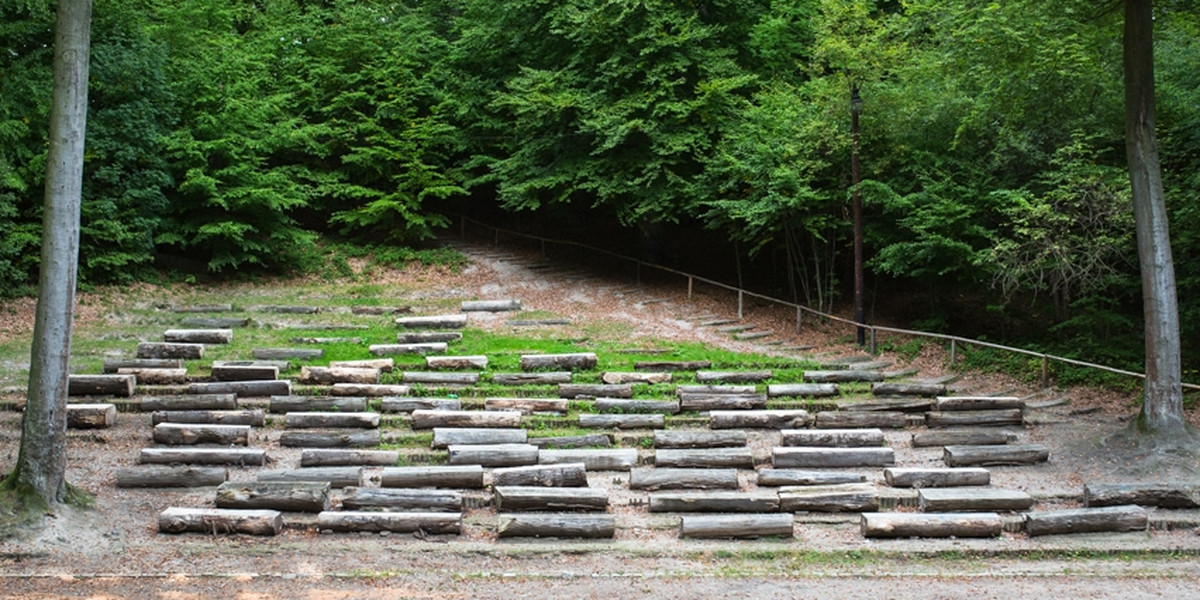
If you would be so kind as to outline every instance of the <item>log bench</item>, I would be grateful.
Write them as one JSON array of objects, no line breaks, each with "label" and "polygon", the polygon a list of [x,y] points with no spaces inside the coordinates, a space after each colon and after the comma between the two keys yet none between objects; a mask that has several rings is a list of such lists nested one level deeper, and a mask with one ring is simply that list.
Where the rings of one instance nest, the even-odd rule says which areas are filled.
[{"label": "log bench", "polygon": [[744,447],[747,445],[748,437],[747,432],[740,430],[720,430],[714,431],[677,429],[654,431],[653,444],[656,449]]},{"label": "log bench", "polygon": [[754,457],[749,447],[741,447],[703,448],[670,448],[656,449],[654,453],[654,467],[701,468],[718,468],[723,467],[746,468],[754,468]]},{"label": "log bench", "polygon": [[787,429],[781,431],[781,446],[830,447],[876,447],[883,446],[885,442],[883,430],[876,428],[866,429]]},{"label": "log bench", "polygon": [[455,331],[402,331],[397,334],[396,339],[397,343],[402,345],[415,344],[424,344],[439,343],[448,345],[452,343],[462,342],[463,337],[463,333]]},{"label": "log bench", "polygon": [[131,374],[100,374],[96,375],[72,374],[68,377],[68,396],[97,396],[102,395],[106,396],[129,397],[133,396],[137,381],[136,376]]},{"label": "log bench", "polygon": [[352,511],[376,509],[382,509],[390,511],[414,511],[461,512],[463,505],[462,492],[452,490],[391,488],[351,487],[345,489],[342,504],[342,509]]},{"label": "log bench", "polygon": [[520,367],[522,371],[530,371],[547,369],[564,370],[588,370],[597,367],[598,359],[596,353],[567,353],[565,354],[541,354],[521,355],[520,360]]},{"label": "log bench", "polygon": [[594,402],[594,410],[599,413],[649,413],[678,414],[681,409],[679,401],[675,400],[646,400],[615,398],[597,398]]},{"label": "log bench", "polygon": [[820,471],[793,469],[764,468],[757,472],[756,481],[759,487],[808,486],[815,486],[865,482],[867,477],[863,474],[848,472]]},{"label": "log bench", "polygon": [[465,355],[461,356],[425,356],[426,367],[431,370],[482,370],[486,369],[489,363],[488,357],[483,355]]},{"label": "log bench", "polygon": [[251,427],[246,425],[223,425],[172,423],[160,423],[153,428],[153,440],[158,444],[175,445],[214,444],[226,446],[233,445],[244,446],[248,445]]},{"label": "log bench", "polygon": [[990,429],[983,430],[953,430],[931,431],[912,434],[912,447],[929,447],[959,445],[1006,445],[1016,437],[1009,432]]},{"label": "log bench", "polygon": [[768,397],[776,398],[785,397],[811,397],[815,398],[836,396],[840,393],[837,383],[808,383],[806,384],[771,384],[767,386],[767,393]]},{"label": "log bench", "polygon": [[146,342],[140,342],[136,349],[136,357],[147,359],[202,359],[204,354],[204,344],[186,343]]},{"label": "log bench", "polygon": [[608,490],[602,488],[574,487],[507,486],[493,487],[495,508],[500,511],[603,511],[608,508],[609,500]]},{"label": "log bench", "polygon": [[403,329],[462,329],[466,327],[468,320],[466,315],[462,314],[447,314],[443,315],[400,317],[395,320],[396,325]]},{"label": "log bench", "polygon": [[525,429],[515,428],[461,428],[435,427],[433,431],[432,449],[445,449],[452,445],[486,445],[509,444],[527,444],[528,434]]},{"label": "log bench", "polygon": [[404,371],[401,376],[401,380],[406,384],[419,384],[427,386],[467,386],[476,385],[480,379],[480,374],[475,372],[451,372],[429,371]]},{"label": "log bench", "polygon": [[733,491],[705,491],[703,492],[655,492],[650,495],[649,508],[650,513],[671,512],[707,512],[730,513],[767,513],[779,511],[780,502],[778,493],[757,491],[753,492]]},{"label": "log bench", "polygon": [[896,411],[822,411],[816,414],[815,427],[826,429],[866,428],[903,428],[908,426],[908,418],[905,413]]},{"label": "log bench", "polygon": [[868,448],[817,448],[795,447],[775,447],[772,452],[772,465],[776,468],[836,468],[881,467],[892,466],[895,461],[894,450],[888,447]]},{"label": "log bench", "polygon": [[583,462],[588,472],[599,471],[628,471],[638,464],[638,453],[636,449],[593,449],[581,448],[579,449],[540,449],[538,459],[538,464],[553,464]]},{"label": "log bench", "polygon": [[379,411],[386,413],[409,413],[420,410],[458,411],[462,409],[461,400],[455,399],[395,396],[385,396],[380,399]]},{"label": "log bench", "polygon": [[116,405],[109,403],[80,403],[67,405],[67,427],[73,429],[101,429],[113,426],[117,419],[117,410]]},{"label": "log bench", "polygon": [[497,529],[499,537],[517,537],[603,539],[612,538],[615,534],[615,516],[608,514],[584,514],[580,515],[562,514],[530,514],[506,513],[498,515]]},{"label": "log bench", "polygon": [[380,474],[380,487],[399,488],[448,488],[475,489],[484,487],[484,468],[478,464],[457,466],[385,467]]},{"label": "log bench", "polygon": [[558,397],[567,399],[588,398],[631,398],[633,394],[632,384],[588,384],[562,383],[558,386]]},{"label": "log bench", "polygon": [[361,448],[378,446],[381,442],[381,432],[377,429],[360,429],[358,430],[335,431],[293,430],[285,431],[280,434],[279,445],[286,447],[313,448]]},{"label": "log bench", "polygon": [[172,507],[160,512],[157,522],[159,533],[173,533],[196,532],[210,535],[238,533],[252,535],[276,535],[282,530],[283,522],[280,511],[269,510],[205,509]]},{"label": "log bench", "polygon": [[529,444],[489,444],[485,445],[448,445],[449,459],[449,465],[480,465],[486,467],[503,467],[538,464],[539,458],[539,450],[536,446]]},{"label": "log bench", "polygon": [[168,423],[213,424],[228,425],[247,425],[253,427],[264,427],[266,420],[264,411],[260,409],[246,409],[242,410],[208,410],[156,411],[151,414],[151,424]]},{"label": "log bench", "polygon": [[260,381],[202,382],[189,384],[187,390],[189,394],[234,394],[238,397],[262,397],[291,395],[291,380],[262,380]]},{"label": "log bench", "polygon": [[326,511],[318,514],[316,526],[319,530],[338,532],[376,532],[411,533],[419,531],[431,534],[457,534],[461,532],[462,516],[461,512],[390,512],[368,511]]},{"label": "log bench", "polygon": [[368,352],[374,356],[415,355],[441,354],[448,351],[448,345],[444,342],[429,342],[427,343],[381,344],[373,344],[368,347]]},{"label": "log bench", "polygon": [[376,397],[399,396],[407,396],[411,390],[410,386],[390,384],[367,384],[345,383],[334,383],[330,391],[331,396],[353,396]]},{"label": "log bench", "polygon": [[1003,520],[998,513],[937,513],[863,512],[861,518],[861,532],[865,538],[900,538],[919,537],[942,538],[953,537],[958,538],[999,537],[1003,530]]},{"label": "log bench", "polygon": [[918,505],[921,511],[937,513],[944,512],[1011,511],[1025,511],[1034,505],[1035,501],[1030,495],[1022,491],[993,488],[965,487],[955,487],[953,488],[921,488],[918,493]]},{"label": "log bench", "polygon": [[515,411],[522,415],[535,414],[546,414],[565,415],[569,410],[569,403],[567,399],[553,398],[508,398],[490,397],[485,399],[484,405],[485,411]]},{"label": "log bench", "polygon": [[201,487],[216,486],[228,479],[228,470],[223,467],[200,467],[173,465],[146,465],[141,467],[120,468],[115,471],[115,485],[119,488],[144,488]]},{"label": "log bench", "polygon": [[217,488],[215,502],[216,508],[231,509],[267,509],[294,512],[320,512],[329,509],[331,484],[324,482],[224,482]]},{"label": "log bench", "polygon": [[477,411],[413,410],[412,415],[412,429],[431,429],[436,427],[499,428],[520,428],[522,412],[516,411]]},{"label": "log bench", "polygon": [[332,428],[373,429],[378,428],[380,424],[380,414],[375,412],[287,412],[285,416],[285,427],[294,429],[309,428]]},{"label": "log bench", "polygon": [[1168,508],[1200,508],[1200,486],[1174,483],[1089,483],[1084,486],[1084,505],[1090,507],[1098,507],[1120,505],[1135,505]]},{"label": "log bench", "polygon": [[233,339],[233,329],[172,329],[164,332],[163,341],[170,343],[218,344],[231,344]]},{"label": "log bench", "polygon": [[977,466],[1024,465],[1035,464],[1048,461],[1049,451],[1045,446],[1037,444],[1005,444],[1007,445],[955,446],[945,446],[943,452],[943,458],[946,465],[950,467]]},{"label": "log bench", "polygon": [[661,414],[580,414],[578,418],[579,426],[583,428],[629,429],[661,429],[665,427],[665,416]]},{"label": "log bench", "polygon": [[356,466],[331,466],[329,467],[309,467],[294,469],[272,470],[259,471],[256,478],[260,482],[283,482],[287,483],[300,482],[328,482],[331,487],[340,488],[362,486],[364,473],[364,468]]},{"label": "log bench", "polygon": [[685,515],[681,518],[680,536],[684,538],[701,539],[751,539],[767,537],[793,538],[793,515],[778,513],[777,514],[741,515]]},{"label": "log bench", "polygon": [[873,484],[865,483],[844,483],[840,484],[804,486],[786,486],[779,489],[779,510],[783,512],[871,512],[879,510],[879,493]]},{"label": "log bench", "polygon": [[266,453],[264,449],[256,448],[197,447],[175,448],[169,447],[165,448],[153,447],[140,449],[139,462],[143,464],[219,464],[241,466],[263,466],[266,461]]},{"label": "log bench", "polygon": [[920,488],[974,486],[985,486],[990,484],[990,473],[987,469],[979,468],[897,468],[893,467],[884,469],[885,480],[889,486],[901,488]]},{"label": "log bench", "polygon": [[768,409],[749,411],[709,411],[710,429],[784,429],[804,427],[808,424],[810,415],[807,411],[800,409]]},{"label": "log bench", "polygon": [[496,487],[512,486],[533,487],[588,487],[588,482],[586,469],[584,463],[573,463],[497,468],[492,471],[492,485]]},{"label": "log bench", "polygon": [[252,355],[255,359],[267,360],[318,360],[324,357],[324,349],[271,348],[253,348]]},{"label": "log bench", "polygon": [[570,371],[553,371],[549,372],[511,373],[494,373],[491,378],[492,383],[499,385],[521,386],[526,385],[557,385],[571,382],[573,376]]},{"label": "log bench", "polygon": [[337,383],[380,384],[381,372],[378,368],[333,367],[303,366],[300,371],[299,382],[308,385],[331,385]]},{"label": "log bench", "polygon": [[1025,514],[1025,530],[1031,536],[1104,532],[1145,531],[1149,525],[1148,513],[1143,507],[1135,505],[1115,505],[1113,506],[1030,512]]},{"label": "log bench", "polygon": [[636,468],[631,470],[629,486],[631,490],[657,491],[662,490],[736,490],[739,486],[737,468],[673,468],[655,467],[653,468]]},{"label": "log bench", "polygon": [[270,397],[268,411],[274,414],[296,413],[309,411],[324,412],[346,412],[357,413],[367,411],[367,400],[362,397],[337,397],[279,395]]},{"label": "log bench", "polygon": [[300,467],[337,466],[395,466],[399,459],[399,451],[389,450],[373,450],[326,448],[306,448],[301,451]]}]

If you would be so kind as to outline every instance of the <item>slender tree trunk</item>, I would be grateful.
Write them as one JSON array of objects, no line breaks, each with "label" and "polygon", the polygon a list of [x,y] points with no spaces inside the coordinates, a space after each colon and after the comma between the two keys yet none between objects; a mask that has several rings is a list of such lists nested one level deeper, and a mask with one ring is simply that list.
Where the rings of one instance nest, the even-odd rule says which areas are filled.
[{"label": "slender tree trunk", "polygon": [[1126,147],[1132,190],[1142,282],[1145,323],[1146,376],[1140,426],[1146,432],[1163,432],[1183,427],[1180,340],[1175,278],[1169,236],[1168,218],[1157,150],[1155,127],[1152,0],[1125,0],[1124,61],[1126,104]]},{"label": "slender tree trunk", "polygon": [[58,0],[55,46],[54,80],[44,205],[44,215],[38,297],[27,400],[18,460],[8,484],[31,492],[47,505],[54,505],[66,500],[67,488],[65,478],[67,451],[66,429],[70,344],[72,333],[79,243],[83,156],[86,118],[91,0]]}]

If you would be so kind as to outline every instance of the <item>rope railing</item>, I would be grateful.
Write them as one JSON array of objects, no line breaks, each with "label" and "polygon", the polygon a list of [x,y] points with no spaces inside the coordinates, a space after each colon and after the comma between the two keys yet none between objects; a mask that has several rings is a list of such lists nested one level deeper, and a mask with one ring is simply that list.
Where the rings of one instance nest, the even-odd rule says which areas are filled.
[{"label": "rope railing", "polygon": [[[637,271],[636,279],[640,284],[642,267],[687,278],[687,298],[691,300],[697,282],[736,293],[738,319],[744,318],[745,301],[747,297],[796,309],[796,332],[801,331],[804,314],[855,327],[862,327],[869,333],[869,352],[875,354],[877,331],[946,341],[950,343],[950,362],[954,362],[958,344],[994,349],[1041,359],[1041,378],[1043,382],[1048,381],[1051,362],[1098,370],[1118,375],[1145,379],[1145,374],[1065,357],[947,334],[928,332],[861,323],[817,310],[804,305],[748,290],[693,274],[638,259],[576,241],[555,239],[537,235],[502,229],[461,215],[461,233],[465,236],[468,223],[493,231],[493,243],[499,246],[499,236],[503,234],[540,242],[543,255],[547,254],[547,244],[576,247],[591,252],[603,254],[636,265]],[[1189,390],[1200,390],[1200,385],[1183,382],[1182,387]]]}]

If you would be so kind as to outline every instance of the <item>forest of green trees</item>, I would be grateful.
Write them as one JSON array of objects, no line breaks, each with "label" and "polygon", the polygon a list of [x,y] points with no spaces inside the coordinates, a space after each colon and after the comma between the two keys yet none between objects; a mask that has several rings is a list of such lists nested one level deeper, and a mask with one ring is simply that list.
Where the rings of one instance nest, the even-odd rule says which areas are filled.
[{"label": "forest of green trees", "polygon": [[[192,272],[219,275],[313,268],[319,244],[406,245],[427,240],[449,225],[467,203],[509,213],[566,215],[644,232],[663,226],[703,228],[751,260],[769,259],[782,275],[781,294],[823,309],[845,302],[850,250],[850,88],[857,85],[863,98],[861,146],[868,269],[874,289],[907,290],[913,326],[1027,342],[1090,360],[1141,368],[1140,288],[1124,143],[1120,2],[1088,0],[506,0],[94,0],[80,276],[86,284],[120,283]],[[53,5],[43,0],[0,0],[0,291],[27,294],[36,280],[51,83]],[[1178,277],[1185,357],[1200,345],[1200,229],[1200,18],[1200,1],[1164,0],[1156,4],[1158,127]]]}]

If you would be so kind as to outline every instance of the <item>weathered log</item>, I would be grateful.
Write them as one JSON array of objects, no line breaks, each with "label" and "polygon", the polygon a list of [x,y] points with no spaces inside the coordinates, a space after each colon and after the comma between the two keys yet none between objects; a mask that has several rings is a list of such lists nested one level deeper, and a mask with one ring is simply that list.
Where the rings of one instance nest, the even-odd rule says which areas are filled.
[{"label": "weathered log", "polygon": [[176,313],[197,313],[220,312],[231,312],[234,310],[232,304],[213,304],[209,305],[195,305],[173,306],[171,310]]},{"label": "weathered log", "polygon": [[505,299],[501,300],[485,300],[461,301],[461,312],[498,312],[517,311],[521,310],[521,301],[514,299]]},{"label": "weathered log", "polygon": [[115,405],[110,403],[90,403],[86,404],[67,404],[67,427],[74,429],[91,429],[108,428],[115,424],[117,419],[117,409]]},{"label": "weathered log", "polygon": [[1006,431],[992,430],[948,430],[944,431],[932,431],[912,434],[912,447],[930,447],[954,445],[1006,445],[1014,436]]},{"label": "weathered log", "polygon": [[330,390],[331,396],[359,396],[372,397],[395,396],[405,396],[409,394],[411,390],[410,386],[384,384],[380,385],[370,384],[340,383],[335,383]]},{"label": "weathered log", "polygon": [[885,445],[884,433],[879,429],[869,429],[790,429],[781,431],[781,445],[788,446],[831,447],[876,447]]},{"label": "weathered log", "polygon": [[700,383],[756,383],[764,381],[773,377],[773,372],[769,370],[751,371],[710,371],[702,370],[696,372],[696,380]]},{"label": "weathered log", "polygon": [[418,316],[397,318],[395,322],[400,327],[404,329],[463,329],[468,324],[467,316],[462,314],[450,314],[446,315]]},{"label": "weathered log", "polygon": [[380,384],[381,370],[372,368],[326,367],[305,366],[301,368],[299,383],[314,385],[330,385],[336,383]]},{"label": "weathered log", "polygon": [[377,532],[412,533],[418,531],[429,534],[457,534],[461,532],[462,524],[462,512],[443,513],[439,512],[390,512],[368,511],[327,511],[317,514],[317,529],[338,532]]},{"label": "weathered log", "polygon": [[579,462],[583,462],[588,472],[601,471],[628,471],[637,464],[638,454],[636,449],[590,449],[581,448],[577,449],[540,449],[538,460],[539,464],[555,464]]},{"label": "weathered log", "polygon": [[894,451],[887,447],[865,448],[814,448],[792,447],[777,447],[773,449],[772,465],[777,468],[844,468],[867,467],[884,467],[893,465],[895,461]]},{"label": "weathered log", "polygon": [[748,437],[745,431],[733,430],[708,431],[703,430],[663,430],[654,432],[653,443],[655,448],[709,448],[732,447],[746,447]]},{"label": "weathered log", "polygon": [[269,412],[277,414],[309,411],[328,412],[332,411],[343,412],[364,412],[367,408],[367,400],[362,397],[349,397],[299,396],[284,395],[284,396],[271,396],[268,408]]},{"label": "weathered log", "polygon": [[224,394],[231,393],[241,397],[255,397],[286,396],[291,394],[291,380],[262,380],[258,381],[214,382],[193,383],[188,386],[188,393],[195,394]]},{"label": "weathered log", "polygon": [[792,486],[784,487],[779,490],[780,512],[854,512],[877,511],[879,507],[879,494],[874,485],[867,483],[847,483],[843,484],[812,486]]},{"label": "weathered log", "polygon": [[526,429],[486,428],[448,428],[438,427],[433,429],[433,435],[432,448],[439,449],[447,448],[452,445],[485,445],[508,444],[526,444],[528,436]]},{"label": "weathered log", "polygon": [[965,512],[988,511],[1026,511],[1036,502],[1030,495],[1022,491],[993,488],[963,487],[954,488],[921,488],[918,493],[918,504],[921,512]]},{"label": "weathered log", "polygon": [[187,369],[183,368],[163,369],[165,368],[147,368],[121,367],[116,370],[117,375],[131,375],[136,378],[136,382],[146,385],[174,385],[186,383],[187,378]]},{"label": "weathered log", "polygon": [[293,430],[285,431],[280,435],[279,444],[286,447],[337,448],[357,448],[378,446],[381,442],[381,435],[379,429],[363,429],[348,431],[325,431]]},{"label": "weathered log", "polygon": [[328,482],[332,488],[341,488],[359,486],[363,484],[364,468],[357,466],[335,466],[333,467],[311,467],[295,469],[275,470],[266,470],[257,472],[257,481],[262,482]]},{"label": "weathered log", "polygon": [[232,343],[233,337],[233,333],[232,329],[172,329],[165,332],[163,341],[170,343],[220,344],[228,344]]},{"label": "weathered log", "polygon": [[242,466],[262,466],[266,460],[266,451],[261,448],[190,447],[183,448],[165,447],[154,447],[140,449],[139,462],[143,464],[220,464]]},{"label": "weathered log", "polygon": [[665,427],[665,416],[661,414],[579,414],[579,426],[585,428],[646,429],[661,429]]},{"label": "weathered log", "polygon": [[470,411],[416,410],[412,413],[412,421],[411,428],[416,429],[431,429],[437,427],[456,427],[519,428],[521,423],[521,413],[517,411]]},{"label": "weathered log", "polygon": [[664,512],[712,512],[735,513],[767,513],[779,511],[779,496],[776,492],[710,491],[701,492],[658,492],[650,494],[649,505],[649,512],[655,513]]},{"label": "weathered log", "polygon": [[1147,511],[1139,505],[1115,505],[1104,507],[1029,512],[1025,514],[1025,530],[1031,536],[1101,532],[1144,531],[1148,528],[1149,520]]},{"label": "weathered log", "polygon": [[905,413],[888,411],[821,411],[816,416],[815,426],[819,428],[835,429],[844,428],[902,428],[907,426],[908,420]]},{"label": "weathered log", "polygon": [[178,369],[185,368],[182,359],[162,359],[136,358],[134,359],[105,359],[103,365],[103,372],[110,374],[118,373],[120,369],[124,368],[133,369]]},{"label": "weathered log", "polygon": [[137,345],[136,354],[137,358],[169,359],[202,359],[204,352],[204,344],[184,343],[141,342]]},{"label": "weathered log", "polygon": [[541,449],[570,449],[593,448],[607,448],[613,445],[612,436],[608,434],[599,433],[585,435],[569,436],[529,437],[526,442],[537,446]]},{"label": "weathered log", "polygon": [[456,488],[469,489],[482,488],[484,484],[484,468],[479,465],[463,465],[459,466],[399,467],[387,467],[381,470],[380,485],[384,487],[411,488]]},{"label": "weathered log", "polygon": [[676,385],[675,391],[677,396],[681,396],[689,394],[712,395],[720,394],[739,395],[748,395],[757,393],[757,388],[753,385],[723,385],[705,384],[701,385],[689,384]]},{"label": "weathered log", "polygon": [[654,463],[656,467],[703,468],[728,467],[743,468],[754,468],[754,459],[751,450],[746,447],[733,447],[731,448],[670,448],[656,449],[654,455]]},{"label": "weathered log", "polygon": [[498,536],[503,537],[538,537],[600,539],[612,538],[615,534],[615,517],[609,514],[561,515],[515,514],[507,513],[498,515]]},{"label": "weathered log", "polygon": [[447,344],[442,342],[433,342],[429,343],[387,344],[375,344],[368,346],[368,350],[371,355],[378,356],[405,355],[419,355],[438,354],[446,352],[448,348]]},{"label": "weathered log", "polygon": [[283,520],[280,512],[273,510],[244,510],[183,508],[173,507],[165,510],[158,516],[158,532],[165,533],[199,532],[211,535],[238,533],[252,535],[276,535],[282,530]]},{"label": "weathered log", "polygon": [[330,485],[326,482],[225,482],[217,488],[215,504],[218,508],[233,509],[267,509],[294,512],[320,512],[328,509],[330,501]]},{"label": "weathered log", "polygon": [[421,384],[429,386],[468,386],[477,384],[481,374],[473,372],[437,372],[415,371],[407,371],[401,374],[402,381],[407,384]]},{"label": "weathered log", "polygon": [[596,354],[592,353],[570,353],[566,354],[546,354],[522,355],[520,359],[520,368],[525,371],[548,369],[586,370],[596,368],[598,361]]},{"label": "weathered log", "polygon": [[211,369],[211,376],[218,381],[258,381],[279,379],[279,369],[275,366],[213,365]]},{"label": "weathered log", "polygon": [[494,500],[497,510],[504,511],[521,511],[525,510],[544,511],[603,511],[607,509],[609,501],[609,491],[603,488],[573,487],[493,486]]},{"label": "weathered log", "polygon": [[516,411],[522,414],[548,413],[555,414],[566,414],[569,409],[568,401],[564,399],[522,398],[485,398],[485,411]]},{"label": "weathered log", "polygon": [[560,398],[631,398],[633,394],[632,384],[582,384],[564,383],[558,385],[558,394]]},{"label": "weathered log", "polygon": [[602,374],[601,379],[605,384],[616,385],[626,385],[640,383],[652,384],[667,383],[672,380],[672,374],[665,372],[616,372],[610,371]]},{"label": "weathered log", "polygon": [[135,375],[109,374],[92,375],[70,374],[68,384],[68,395],[73,396],[106,395],[121,397],[129,397],[133,396],[137,381]]},{"label": "weathered log", "polygon": [[634,369],[638,371],[665,371],[670,372],[693,371],[711,368],[711,361],[707,360],[699,360],[697,361],[643,361],[635,362]]},{"label": "weathered log", "polygon": [[393,314],[408,313],[412,311],[412,306],[376,306],[358,305],[351,307],[351,313],[357,315],[386,315]]},{"label": "weathered log", "polygon": [[220,394],[201,394],[166,396],[144,396],[139,399],[139,407],[141,411],[173,411],[196,410],[232,410],[237,408],[236,394],[228,393]]},{"label": "weathered log", "polygon": [[539,450],[536,446],[528,444],[490,444],[486,445],[452,445],[448,447],[450,465],[481,465],[487,467],[503,467],[508,466],[531,465],[537,463]]},{"label": "weathered log", "polygon": [[998,513],[950,513],[946,514],[886,512],[863,512],[861,519],[861,532],[865,538],[950,537],[964,538],[973,537],[999,537],[1003,530],[1003,521]]},{"label": "weathered log", "polygon": [[214,367],[273,367],[282,372],[291,368],[291,361],[287,360],[259,359],[253,359],[249,360],[215,360],[210,364]]},{"label": "weathered log", "polygon": [[489,363],[488,357],[483,355],[465,355],[461,356],[425,356],[426,368],[434,370],[481,370],[486,369]]},{"label": "weathered log", "polygon": [[757,478],[757,485],[761,487],[804,486],[816,486],[866,482],[866,475],[858,473],[783,469],[766,468],[758,471]]},{"label": "weathered log", "polygon": [[1084,505],[1090,507],[1125,505],[1135,505],[1168,508],[1200,508],[1200,486],[1173,483],[1089,483],[1084,486]]},{"label": "weathered log", "polygon": [[696,412],[726,410],[756,410],[763,409],[767,402],[767,395],[757,393],[741,394],[719,393],[712,394],[702,393],[684,393],[679,395],[681,410],[685,412]]},{"label": "weathered log", "polygon": [[497,487],[513,486],[532,487],[588,487],[587,473],[584,464],[580,462],[551,465],[540,465],[500,468],[494,469],[492,473],[492,486]]},{"label": "weathered log", "polygon": [[965,411],[992,410],[1023,409],[1026,405],[1020,398],[1014,397],[982,396],[944,396],[936,398],[934,408],[938,411]]},{"label": "weathered log", "polygon": [[839,393],[839,386],[835,383],[811,383],[807,384],[772,384],[767,386],[767,395],[770,397],[824,397],[837,396]]},{"label": "weathered log", "polygon": [[295,337],[289,338],[289,342],[295,344],[344,344],[359,345],[363,343],[362,337],[313,337],[305,336],[303,337]]},{"label": "weathered log", "polygon": [[448,345],[451,343],[460,342],[463,338],[463,333],[454,331],[444,331],[436,332],[415,331],[413,332],[399,332],[397,335],[397,343],[402,345],[413,344],[420,344],[443,343]]},{"label": "weathered log", "polygon": [[280,314],[316,314],[320,312],[320,308],[315,306],[289,305],[266,305],[257,307],[257,311]]},{"label": "weathered log", "polygon": [[157,443],[171,445],[215,444],[222,445],[237,445],[244,446],[248,445],[251,426],[241,425],[184,424],[180,423],[160,423],[153,428],[153,440]]},{"label": "weathered log", "polygon": [[950,467],[1008,465],[1024,465],[1049,461],[1049,451],[1044,445],[1031,444],[1017,445],[1012,445],[976,446],[945,446],[943,452],[945,464]]},{"label": "weathered log", "polygon": [[184,327],[196,329],[226,329],[243,327],[247,327],[250,322],[250,318],[226,317],[190,317],[182,319],[181,323]]},{"label": "weathered log", "polygon": [[1023,411],[1019,409],[1002,409],[977,411],[959,410],[944,412],[933,411],[926,413],[926,426],[931,427],[995,426],[1008,426],[1021,425],[1023,421]]},{"label": "weathered log", "polygon": [[342,503],[343,509],[353,511],[367,509],[386,509],[392,511],[419,511],[460,512],[463,506],[462,493],[457,491],[421,489],[381,488],[347,488]]},{"label": "weathered log", "polygon": [[646,400],[603,398],[597,398],[594,403],[594,409],[601,413],[652,413],[675,414],[680,413],[680,403],[676,400]]},{"label": "weathered log", "polygon": [[710,429],[783,429],[804,427],[808,424],[810,416],[808,412],[800,409],[780,410],[767,410],[749,411],[709,411]]},{"label": "weathered log", "polygon": [[861,382],[881,382],[884,378],[880,372],[867,370],[816,370],[814,371],[804,371],[802,377],[805,382],[814,383],[838,383]]},{"label": "weathered log", "polygon": [[156,411],[152,413],[151,418],[152,426],[161,423],[182,423],[228,425],[246,425],[254,427],[263,427],[265,423],[265,412],[260,409],[249,409],[245,410],[194,410],[172,411]]},{"label": "weathered log", "polygon": [[270,360],[318,360],[324,357],[324,349],[270,348],[253,348],[252,353],[255,359]]},{"label": "weathered log", "polygon": [[324,449],[305,448],[301,451],[300,467],[337,466],[395,466],[399,459],[399,452],[391,450]]},{"label": "weathered log", "polygon": [[739,487],[737,468],[668,468],[656,467],[654,468],[637,468],[631,470],[629,486],[631,490],[646,490],[650,491],[665,490],[712,490],[716,489],[735,490]]},{"label": "weathered log", "polygon": [[750,539],[766,537],[793,538],[793,515],[780,513],[755,515],[685,515],[681,518],[680,535],[685,538],[706,539]]},{"label": "weathered log", "polygon": [[944,395],[946,392],[946,385],[937,383],[896,383],[889,382],[885,383],[876,383],[872,385],[872,394],[876,396],[913,396],[932,397]]},{"label": "weathered log", "polygon": [[860,412],[873,411],[915,413],[923,413],[931,410],[933,404],[932,400],[920,398],[886,398],[888,399],[869,400],[856,399],[838,402],[838,409],[845,411],[856,411]]},{"label": "weathered log", "polygon": [[285,427],[290,428],[358,428],[369,429],[378,428],[380,423],[380,414],[373,412],[290,412],[285,414]]},{"label": "weathered log", "polygon": [[979,468],[897,468],[893,467],[884,469],[885,480],[889,486],[901,488],[921,488],[975,486],[986,486],[990,484],[990,473],[987,469]]},{"label": "weathered log", "polygon": [[395,366],[395,360],[392,358],[383,358],[379,359],[352,360],[330,361],[329,367],[338,368],[376,369],[382,372],[392,372]]},{"label": "weathered log", "polygon": [[569,371],[553,371],[551,372],[511,373],[494,373],[491,379],[492,383],[499,385],[556,385],[564,383],[569,383],[574,375]]},{"label": "weathered log", "polygon": [[429,398],[398,396],[396,397],[383,397],[380,401],[380,411],[387,413],[410,413],[417,410],[434,410],[457,411],[462,409],[462,401],[457,399]]},{"label": "weathered log", "polygon": [[156,464],[131,468],[120,468],[115,471],[116,486],[121,488],[205,487],[218,485],[226,480],[228,475],[227,470],[222,467],[160,466]]}]

